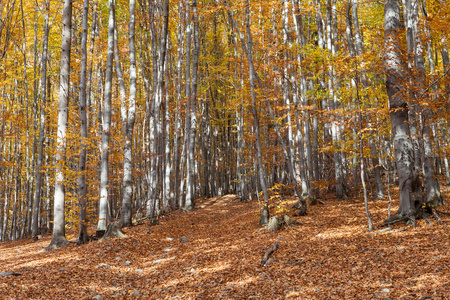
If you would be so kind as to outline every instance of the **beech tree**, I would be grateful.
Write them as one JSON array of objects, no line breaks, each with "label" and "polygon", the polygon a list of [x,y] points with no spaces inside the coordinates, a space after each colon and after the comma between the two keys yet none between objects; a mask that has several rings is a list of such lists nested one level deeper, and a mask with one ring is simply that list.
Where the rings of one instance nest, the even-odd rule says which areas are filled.
[{"label": "beech tree", "polygon": [[450,87],[447,25],[450,11],[446,1],[398,1],[380,2],[317,0],[308,2],[296,0],[272,1],[233,1],[168,0],[116,2],[73,1],[73,23],[69,32],[65,8],[63,34],[50,29],[60,22],[61,6],[23,1],[2,1],[0,16],[0,119],[0,159],[0,240],[16,239],[29,235],[38,238],[55,224],[55,236],[64,236],[62,218],[67,228],[79,227],[79,242],[84,242],[90,226],[97,225],[98,235],[103,235],[109,223],[119,220],[122,226],[130,226],[135,219],[149,218],[154,225],[160,215],[175,209],[193,210],[197,198],[236,194],[241,201],[259,200],[262,225],[277,212],[274,208],[281,199],[294,196],[301,214],[307,211],[307,206],[324,201],[330,193],[339,198],[365,196],[367,209],[371,199],[389,199],[400,182],[400,212],[386,223],[422,216],[421,208],[432,213],[443,201],[440,185],[450,183],[448,113]]},{"label": "beech tree", "polygon": [[131,221],[132,179],[132,142],[135,120],[136,98],[136,74],[135,41],[135,0],[130,0],[129,5],[130,16],[129,27],[129,42],[130,64],[130,83],[129,102],[122,101],[121,108],[121,114],[123,125],[123,133],[125,137],[123,170],[123,190],[124,188],[122,203],[122,211],[121,215],[122,219],[122,224],[124,227],[131,225]]},{"label": "beech tree", "polygon": [[115,4],[114,0],[109,0],[108,37],[108,46],[104,98],[104,102],[102,110],[101,152],[100,183],[99,216],[97,227],[97,235],[102,236],[107,228],[107,224],[110,218],[108,209],[109,183],[108,179],[109,167],[109,156],[111,116],[112,78],[114,54],[114,42],[115,20]]},{"label": "beech tree", "polygon": [[[411,120],[410,116],[411,112],[407,99],[409,95],[406,82],[407,82],[405,67],[402,58],[400,27],[400,7],[398,1],[394,0],[388,0],[385,5],[385,43],[384,66],[386,73],[386,90],[389,97],[389,105],[396,164],[399,179],[400,199],[399,211],[393,216],[385,220],[385,223],[390,223],[407,218],[414,222],[416,215],[422,207],[422,204],[432,203],[434,205],[442,203],[433,196],[429,197],[423,195],[422,185],[419,175],[419,165],[417,162],[420,158],[415,147],[419,146],[412,143],[416,137],[412,138],[412,134],[410,128]],[[433,184],[432,170],[429,169],[423,174],[429,177],[427,191],[429,193],[434,193],[438,192]],[[408,35],[413,35],[413,30],[417,24],[411,24],[408,29]],[[418,93],[423,93],[424,84],[420,84]],[[407,9],[415,9],[410,7],[411,3],[408,0]],[[425,168],[432,167],[429,163],[425,162]],[[417,61],[422,58],[416,57],[416,63],[421,63]],[[408,23],[410,22],[414,23],[414,20],[408,19]],[[412,48],[412,41],[407,42]],[[413,116],[418,111],[412,111]],[[416,18],[409,14],[409,18]],[[419,55],[416,49],[416,55]]]},{"label": "beech tree", "polygon": [[70,77],[71,40],[72,20],[72,0],[65,0],[63,10],[63,25],[61,50],[60,87],[58,115],[57,141],[55,180],[54,204],[53,234],[51,244],[45,249],[49,250],[67,245],[68,241],[66,240],[65,233],[65,177],[64,172],[65,162],[66,140],[68,120]]},{"label": "beech tree", "polygon": [[48,48],[49,26],[49,14],[50,4],[47,0],[44,5],[46,10],[44,17],[44,31],[43,50],[41,64],[42,62],[41,73],[41,92],[40,92],[42,104],[40,111],[39,126],[38,149],[38,153],[35,177],[35,187],[33,200],[32,223],[32,236],[36,238],[38,231],[41,194],[42,176],[42,169],[44,157],[45,122],[46,116],[45,110],[47,97],[47,68]]},{"label": "beech tree", "polygon": [[83,18],[82,25],[83,29],[82,34],[81,48],[82,56],[79,93],[79,102],[81,122],[81,137],[82,141],[79,163],[80,176],[78,182],[78,191],[80,210],[80,218],[78,244],[82,244],[86,243],[88,238],[87,234],[86,205],[86,197],[87,191],[85,170],[86,168],[86,161],[87,151],[86,140],[88,136],[86,104],[86,99],[87,63],[87,35],[88,25],[87,23],[89,7],[89,0],[85,0],[83,7]]}]

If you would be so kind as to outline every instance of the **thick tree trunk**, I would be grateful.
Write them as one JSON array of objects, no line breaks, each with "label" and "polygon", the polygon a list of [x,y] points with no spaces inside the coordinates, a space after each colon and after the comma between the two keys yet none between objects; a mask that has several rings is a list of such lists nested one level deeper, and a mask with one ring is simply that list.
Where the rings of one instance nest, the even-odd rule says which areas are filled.
[{"label": "thick tree trunk", "polygon": [[421,202],[420,195],[416,194],[419,190],[417,171],[414,168],[414,151],[410,136],[410,132],[408,118],[408,106],[405,97],[407,97],[407,91],[405,87],[404,68],[402,61],[400,34],[400,10],[398,0],[387,0],[385,7],[385,44],[384,67],[386,74],[386,88],[389,99],[390,117],[394,144],[395,156],[399,180],[400,202],[399,210],[396,216],[387,219],[385,222],[404,217],[409,217],[415,214]]},{"label": "thick tree trunk", "polygon": [[71,38],[72,20],[72,0],[65,0],[63,10],[63,29],[62,34],[60,80],[60,93],[58,118],[57,139],[56,165],[55,176],[54,206],[53,235],[51,243],[45,250],[50,250],[67,245],[68,241],[66,240],[65,233],[65,177],[64,173],[66,144],[66,135],[68,120],[68,109],[70,78]]}]

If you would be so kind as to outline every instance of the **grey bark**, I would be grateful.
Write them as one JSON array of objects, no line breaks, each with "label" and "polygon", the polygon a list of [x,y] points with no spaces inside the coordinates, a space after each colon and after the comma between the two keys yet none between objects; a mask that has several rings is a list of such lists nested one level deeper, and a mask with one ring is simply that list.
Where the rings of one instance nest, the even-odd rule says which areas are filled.
[{"label": "grey bark", "polygon": [[132,180],[132,168],[133,164],[132,159],[132,141],[135,121],[136,101],[136,74],[135,41],[135,0],[130,0],[129,3],[130,18],[129,23],[129,46],[130,68],[130,89],[128,103],[124,100],[121,104],[121,114],[123,126],[123,134],[125,139],[123,159],[123,192],[121,216],[121,225],[124,227],[131,226],[131,220]]},{"label": "grey bark", "polygon": [[269,199],[267,189],[264,169],[262,161],[262,155],[260,137],[260,131],[258,115],[256,104],[254,71],[253,58],[253,45],[251,32],[250,27],[250,5],[249,0],[247,0],[246,4],[245,13],[245,20],[247,40],[247,46],[244,42],[243,37],[240,37],[243,50],[246,54],[249,66],[249,76],[251,96],[252,106],[252,112],[254,120],[254,126],[256,139],[255,140],[257,151],[257,155],[258,171],[260,182],[261,188],[263,192],[264,198],[263,208],[261,213],[260,222],[260,226],[268,224],[269,215],[268,204]]},{"label": "grey bark", "polygon": [[[443,200],[440,192],[440,188],[438,180],[436,180],[434,167],[430,162],[435,159],[432,154],[430,141],[431,131],[430,125],[428,123],[431,116],[431,111],[426,106],[421,109],[422,116],[423,128],[422,132],[423,137],[421,141],[422,165],[424,183],[426,198],[426,202],[434,205],[435,206],[443,205]],[[419,4],[417,0],[406,0],[411,2],[413,11],[413,27],[415,30],[413,33],[414,64],[417,71],[416,79],[418,91],[417,92],[417,97],[420,104],[424,99],[428,100],[429,96],[428,91],[428,87],[426,87],[426,80],[425,59],[424,59],[422,42],[420,36],[421,30],[419,29],[418,16]]]},{"label": "grey bark", "polygon": [[[198,74],[199,43],[199,26],[197,2],[196,0],[192,0],[193,31],[194,46],[192,56],[193,61],[192,66],[192,87],[191,91],[192,95],[189,100],[189,115],[190,113],[189,124],[185,125],[190,127],[189,134],[186,138],[189,139],[186,156],[186,187],[185,210],[189,211],[194,208],[194,204],[193,200],[194,194],[194,161],[195,141],[197,117],[196,118],[197,110],[197,96]],[[188,64],[186,68],[191,68]]]},{"label": "grey bark", "polygon": [[36,177],[34,194],[33,201],[32,233],[32,237],[36,237],[38,230],[38,226],[40,207],[40,202],[42,178],[43,155],[45,134],[45,116],[46,98],[47,66],[48,43],[49,29],[49,2],[45,2],[46,12],[44,15],[44,32],[43,49],[41,63],[42,63],[41,70],[41,104],[39,124],[38,154],[35,177]]},{"label": "grey bark", "polygon": [[189,174],[189,169],[191,164],[189,160],[188,149],[190,149],[191,136],[190,132],[192,128],[190,119],[191,117],[191,47],[192,29],[191,18],[190,14],[189,3],[187,2],[185,6],[186,8],[186,46],[186,54],[185,86],[186,102],[185,109],[186,107],[185,123],[184,146],[181,160],[182,164],[182,175],[180,186],[180,207],[186,206],[186,194],[184,190]]},{"label": "grey bark", "polygon": [[106,232],[109,219],[108,204],[109,188],[108,184],[109,154],[110,126],[111,126],[111,109],[112,87],[113,59],[114,61],[114,42],[115,20],[115,5],[114,0],[109,0],[108,36],[108,43],[106,73],[104,91],[104,100],[102,112],[101,151],[100,178],[100,188],[99,211],[99,218],[97,226],[97,236],[101,236]]},{"label": "grey bark", "polygon": [[415,194],[418,190],[418,175],[414,168],[414,151],[410,136],[410,131],[408,119],[408,105],[405,99],[407,92],[404,85],[404,77],[405,71],[402,59],[401,49],[397,46],[401,44],[400,37],[400,10],[398,0],[387,0],[385,6],[384,29],[385,33],[384,48],[385,46],[384,63],[384,67],[386,74],[386,88],[389,99],[390,117],[396,162],[399,180],[399,185],[400,201],[399,210],[395,216],[389,218],[384,222],[388,222],[393,219],[414,215],[420,202],[417,198]]},{"label": "grey bark", "polygon": [[63,15],[63,27],[62,34],[60,80],[60,91],[57,134],[57,147],[56,158],[55,181],[53,227],[53,234],[51,243],[45,250],[49,250],[64,246],[68,243],[65,236],[65,177],[64,173],[66,142],[66,135],[68,120],[68,107],[70,80],[71,37],[72,21],[72,0],[64,0]]},{"label": "grey bark", "polygon": [[87,146],[86,140],[88,136],[86,105],[87,56],[87,37],[88,25],[87,23],[89,7],[89,0],[85,0],[83,8],[82,32],[81,49],[82,55],[80,79],[79,98],[79,106],[81,122],[81,150],[79,164],[79,171],[80,173],[78,181],[78,193],[80,210],[79,217],[79,231],[78,244],[84,244],[88,241],[86,221],[86,198],[87,190],[86,181],[87,181],[85,172],[86,168]]},{"label": "grey bark", "polygon": [[[174,190],[175,194],[170,196],[174,198],[174,205],[178,199],[181,199],[179,186],[180,182],[179,175],[180,177],[180,153],[181,121],[182,91],[182,71],[183,39],[183,26],[184,20],[183,3],[184,2],[180,1],[179,6],[179,15],[180,21],[178,25],[177,32],[177,41],[178,47],[177,51],[176,84],[176,107],[175,124],[174,133],[173,156],[172,155],[173,160],[172,164],[174,169],[174,176],[172,190],[172,194]],[[182,205],[180,200],[179,206],[181,209]]]}]

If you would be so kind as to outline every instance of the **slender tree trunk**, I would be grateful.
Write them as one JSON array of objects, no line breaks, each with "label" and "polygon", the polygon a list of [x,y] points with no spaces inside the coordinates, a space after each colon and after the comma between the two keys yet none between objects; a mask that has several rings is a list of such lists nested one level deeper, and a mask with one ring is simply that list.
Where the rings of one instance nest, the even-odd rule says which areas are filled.
[{"label": "slender tree trunk", "polygon": [[[172,170],[170,155],[171,149],[170,144],[170,126],[170,113],[169,111],[170,97],[169,93],[165,87],[164,93],[165,97],[163,104],[164,118],[163,116],[164,134],[164,161],[163,188],[162,203],[163,211],[167,212],[171,210],[171,204],[170,181]],[[169,61],[167,58],[164,76],[166,83],[170,82],[169,79]]]},{"label": "slender tree trunk", "polygon": [[114,61],[114,42],[115,20],[115,5],[114,0],[109,0],[108,38],[108,46],[106,72],[104,92],[104,100],[102,113],[101,150],[100,179],[99,219],[97,226],[96,235],[99,237],[103,235],[106,231],[109,218],[108,207],[109,185],[108,187],[109,151],[110,130],[111,122],[111,109],[112,87],[113,59]]},{"label": "slender tree trunk", "polygon": [[[428,123],[431,116],[431,112],[425,105],[422,109],[423,134],[421,147],[422,159],[422,166],[426,199],[426,203],[431,203],[435,206],[443,205],[443,200],[440,191],[439,183],[435,178],[435,172],[434,167],[430,162],[435,159],[432,154],[430,141],[431,131],[430,125]],[[420,105],[424,101],[429,101],[428,87],[426,87],[426,74],[422,43],[420,33],[423,31],[419,29],[418,15],[419,5],[418,0],[407,0],[411,2],[413,13],[413,28],[415,28],[413,38],[414,60],[414,64],[417,72],[416,79],[418,91],[417,92],[417,99]]]},{"label": "slender tree trunk", "polygon": [[81,123],[81,150],[79,164],[79,168],[80,176],[78,180],[78,193],[80,210],[79,221],[79,231],[78,244],[84,244],[88,241],[87,230],[86,207],[87,181],[85,172],[86,168],[87,146],[87,135],[88,131],[87,124],[86,101],[87,59],[87,39],[88,23],[89,0],[85,0],[83,8],[82,33],[81,48],[82,56],[80,81],[79,100]]},{"label": "slender tree trunk", "polygon": [[184,192],[184,186],[187,185],[189,174],[190,165],[191,165],[189,154],[191,136],[190,132],[192,128],[190,119],[192,114],[191,113],[191,47],[192,29],[191,18],[190,13],[189,4],[187,1],[186,6],[186,63],[185,87],[186,99],[185,112],[186,110],[185,121],[185,127],[184,144],[182,158],[182,168],[180,190],[180,208],[184,199],[184,207],[186,207],[186,197],[188,191]]},{"label": "slender tree trunk", "polygon": [[41,98],[42,104],[41,104],[39,124],[40,126],[39,130],[38,151],[38,156],[35,176],[36,180],[33,201],[32,233],[32,237],[36,237],[38,230],[38,226],[40,207],[40,202],[42,178],[43,153],[44,149],[45,131],[45,120],[46,96],[47,88],[46,90],[47,74],[47,62],[49,27],[49,4],[48,0],[45,4],[46,8],[46,12],[44,16],[44,31],[43,50],[41,62],[42,63],[41,72]]},{"label": "slender tree trunk", "polygon": [[63,29],[62,34],[60,80],[60,93],[58,118],[57,139],[56,165],[55,176],[54,206],[53,235],[51,243],[46,249],[50,250],[67,245],[68,241],[66,240],[65,233],[65,177],[64,173],[65,163],[66,139],[66,135],[68,120],[68,107],[70,80],[71,33],[72,25],[72,0],[64,0],[63,15]]},{"label": "slender tree trunk", "polygon": [[131,211],[132,189],[132,140],[133,136],[136,110],[136,74],[135,41],[135,0],[130,0],[129,3],[130,18],[129,23],[129,45],[130,67],[130,88],[128,106],[126,102],[123,102],[121,106],[121,113],[123,125],[123,132],[125,140],[123,159],[123,166],[124,170],[123,175],[123,192],[122,205],[121,220],[122,226],[126,227],[131,225],[131,217],[132,213]]},{"label": "slender tree trunk", "polygon": [[250,27],[250,2],[247,0],[245,9],[246,13],[246,18],[245,22],[246,26],[247,42],[246,46],[244,42],[243,37],[241,37],[241,42],[245,53],[246,53],[249,66],[249,75],[250,87],[252,106],[252,112],[254,120],[254,126],[256,139],[255,140],[256,144],[257,156],[258,172],[260,181],[260,185],[263,192],[264,198],[263,209],[261,215],[260,222],[260,226],[268,224],[269,215],[269,211],[268,207],[269,203],[269,199],[267,190],[265,174],[264,167],[262,161],[262,154],[260,138],[260,131],[258,114],[256,104],[255,86],[253,58],[253,45],[251,32]]},{"label": "slender tree trunk", "polygon": [[[192,57],[193,58],[192,71],[192,89],[191,91],[192,95],[189,100],[190,123],[185,125],[190,127],[189,136],[185,136],[189,141],[186,156],[187,154],[186,175],[186,187],[185,210],[188,211],[194,209],[194,204],[193,200],[194,196],[194,161],[195,141],[197,121],[196,113],[197,107],[197,96],[198,74],[199,43],[199,27],[197,2],[196,0],[192,0],[193,28],[193,33],[194,45]],[[186,68],[190,68],[189,64]]]},{"label": "slender tree trunk", "polygon": [[[183,33],[184,31],[182,26],[184,22],[183,19],[185,15],[183,11],[183,1],[180,1],[179,6],[179,15],[180,21],[178,25],[177,38],[178,49],[177,50],[177,61],[176,90],[176,106],[174,135],[173,156],[173,160],[172,164],[174,169],[174,178],[173,182],[172,191],[175,191],[174,195],[170,197],[174,199],[173,203],[175,204],[180,197],[180,178],[180,153],[181,119],[182,95],[182,77]],[[178,206],[181,208],[182,203]]]}]

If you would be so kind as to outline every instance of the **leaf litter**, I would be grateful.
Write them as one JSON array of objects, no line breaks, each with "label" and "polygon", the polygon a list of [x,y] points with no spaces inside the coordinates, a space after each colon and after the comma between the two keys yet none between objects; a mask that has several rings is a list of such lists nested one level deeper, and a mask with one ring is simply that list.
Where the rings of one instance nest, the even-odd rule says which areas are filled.
[{"label": "leaf litter", "polygon": [[[373,234],[367,231],[363,201],[335,200],[330,194],[325,198],[326,205],[309,206],[307,216],[295,218],[301,225],[285,227],[276,233],[260,230],[257,202],[246,203],[238,202],[233,194],[221,197],[197,200],[197,209],[191,212],[174,211],[160,218],[158,226],[143,224],[123,229],[125,237],[77,246],[72,243],[66,247],[48,252],[38,252],[50,243],[51,237],[47,236],[35,243],[31,239],[0,243],[0,272],[17,272],[21,276],[0,276],[0,299],[120,299],[129,298],[152,299],[450,299],[450,216],[442,215],[442,222],[418,220],[416,229],[401,223],[393,225],[393,230]],[[387,215],[388,201],[378,200],[369,203],[374,224],[381,224]],[[261,265],[261,259],[278,239],[278,248],[271,254],[269,263]],[[438,210],[448,212],[448,204]]]}]

